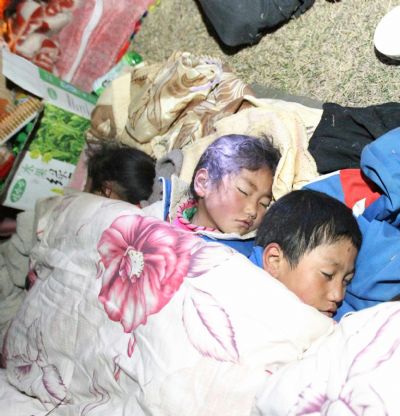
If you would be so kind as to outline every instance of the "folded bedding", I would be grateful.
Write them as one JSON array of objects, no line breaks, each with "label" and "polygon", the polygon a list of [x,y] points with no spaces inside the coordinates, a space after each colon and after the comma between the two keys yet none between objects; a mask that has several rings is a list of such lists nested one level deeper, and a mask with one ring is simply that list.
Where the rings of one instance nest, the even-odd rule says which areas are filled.
[{"label": "folded bedding", "polygon": [[106,73],[111,67],[117,63],[123,53],[129,45],[129,40],[140,20],[153,0],[66,0],[40,1],[26,0],[20,1],[7,26],[7,37],[10,50],[30,60],[40,67],[59,76],[62,80],[70,82],[84,91],[91,92],[93,83],[98,78]]},{"label": "folded bedding", "polygon": [[129,146],[137,147],[160,160],[176,148],[183,151],[183,162],[180,172],[181,179],[190,182],[196,164],[206,147],[220,135],[235,133],[268,137],[280,151],[282,155],[275,177],[273,189],[274,198],[278,198],[293,189],[298,189],[306,183],[318,176],[316,164],[308,149],[309,140],[321,118],[322,110],[305,106],[299,103],[280,100],[256,98],[251,88],[234,74],[220,59],[207,56],[197,56],[187,52],[177,52],[172,54],[166,62],[151,64],[145,63],[113,81],[100,97],[92,114],[89,140],[119,141]]}]

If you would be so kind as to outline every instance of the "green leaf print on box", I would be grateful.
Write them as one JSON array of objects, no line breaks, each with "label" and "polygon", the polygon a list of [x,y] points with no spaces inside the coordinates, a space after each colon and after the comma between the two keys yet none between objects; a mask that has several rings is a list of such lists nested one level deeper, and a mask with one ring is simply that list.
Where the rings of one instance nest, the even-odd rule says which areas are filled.
[{"label": "green leaf print on box", "polygon": [[85,142],[85,134],[90,125],[90,121],[84,118],[56,107],[50,104],[45,104],[44,114],[40,122],[40,125],[35,138],[32,142],[29,149],[32,158],[38,158],[40,155],[42,162],[48,162],[55,159],[76,165]]}]

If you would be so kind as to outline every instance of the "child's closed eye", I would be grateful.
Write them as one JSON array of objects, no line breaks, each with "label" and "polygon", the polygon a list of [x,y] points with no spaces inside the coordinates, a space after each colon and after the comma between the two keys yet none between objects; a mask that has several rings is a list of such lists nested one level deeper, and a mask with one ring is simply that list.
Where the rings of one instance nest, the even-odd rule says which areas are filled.
[{"label": "child's closed eye", "polygon": [[333,276],[333,274],[329,273],[328,273],[321,271],[321,274],[328,280],[332,280]]},{"label": "child's closed eye", "polygon": [[265,209],[267,209],[269,206],[271,201],[269,200],[267,201],[260,201],[260,205]]},{"label": "child's closed eye", "polygon": [[248,193],[244,190],[241,188],[237,187],[237,190],[242,194],[246,196],[248,196]]},{"label": "child's closed eye", "polygon": [[353,276],[353,274],[351,274],[351,275],[344,278],[343,280],[343,284],[346,286],[347,286],[351,283]]}]

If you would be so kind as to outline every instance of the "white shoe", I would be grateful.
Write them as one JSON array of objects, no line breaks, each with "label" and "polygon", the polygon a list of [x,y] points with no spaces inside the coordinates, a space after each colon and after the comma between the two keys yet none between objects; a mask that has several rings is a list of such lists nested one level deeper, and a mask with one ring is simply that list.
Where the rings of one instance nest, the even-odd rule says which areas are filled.
[{"label": "white shoe", "polygon": [[377,26],[375,30],[374,39],[374,44],[376,49],[382,54],[392,59],[400,60],[400,6],[397,6],[387,13],[380,21]]}]

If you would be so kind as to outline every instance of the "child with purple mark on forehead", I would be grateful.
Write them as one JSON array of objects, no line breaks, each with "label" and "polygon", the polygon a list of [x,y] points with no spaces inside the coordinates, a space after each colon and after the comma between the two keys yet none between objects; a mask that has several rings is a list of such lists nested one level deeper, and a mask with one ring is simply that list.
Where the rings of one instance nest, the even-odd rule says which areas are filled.
[{"label": "child with purple mark on forehead", "polygon": [[[272,145],[268,139],[244,135],[231,134],[220,137],[210,144],[201,157],[194,170],[190,186],[183,199],[171,197],[174,191],[168,191],[168,186],[164,186],[164,218],[181,228],[198,234],[204,239],[211,241],[217,241],[228,245],[245,255],[249,256],[254,243],[255,233],[272,199],[272,186],[274,174],[280,157],[279,151]],[[176,199],[175,207],[167,202]]]}]

